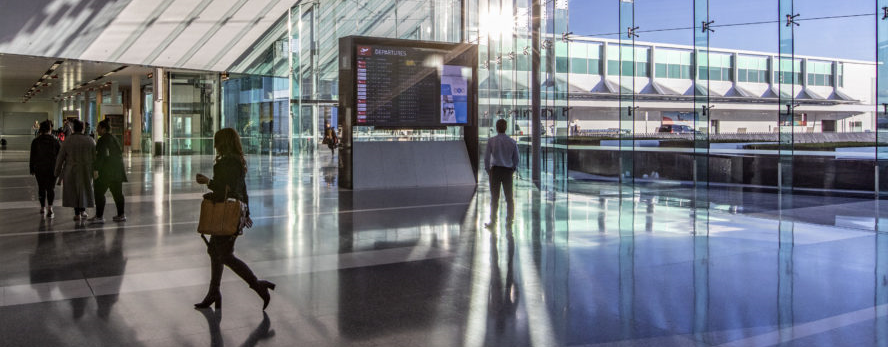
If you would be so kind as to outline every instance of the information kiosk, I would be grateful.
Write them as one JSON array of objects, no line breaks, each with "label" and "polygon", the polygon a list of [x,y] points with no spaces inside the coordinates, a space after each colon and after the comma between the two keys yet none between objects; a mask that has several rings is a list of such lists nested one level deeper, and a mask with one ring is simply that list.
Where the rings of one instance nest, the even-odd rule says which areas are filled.
[{"label": "information kiosk", "polygon": [[[353,36],[340,38],[339,85],[339,105],[338,116],[342,129],[339,163],[339,187],[353,189],[400,188],[469,185],[477,184],[478,161],[477,80],[477,46],[473,44],[433,42]],[[380,139],[369,136],[356,136],[355,130],[361,129],[363,135],[380,130],[410,131],[428,129],[453,130],[455,127],[461,135],[460,141],[430,139],[401,141],[396,138]]]}]

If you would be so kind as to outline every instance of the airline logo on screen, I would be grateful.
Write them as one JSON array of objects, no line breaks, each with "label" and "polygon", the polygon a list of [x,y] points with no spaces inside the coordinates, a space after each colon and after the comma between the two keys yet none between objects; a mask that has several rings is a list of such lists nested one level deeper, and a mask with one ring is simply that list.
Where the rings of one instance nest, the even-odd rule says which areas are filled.
[{"label": "airline logo on screen", "polygon": [[358,46],[358,55],[361,56],[372,56],[372,48],[368,46]]}]

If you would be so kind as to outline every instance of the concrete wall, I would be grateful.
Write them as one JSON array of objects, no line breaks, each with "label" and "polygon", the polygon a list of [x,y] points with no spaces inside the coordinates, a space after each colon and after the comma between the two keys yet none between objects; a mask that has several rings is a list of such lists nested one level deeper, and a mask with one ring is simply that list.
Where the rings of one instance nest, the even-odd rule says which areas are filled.
[{"label": "concrete wall", "polygon": [[[56,104],[51,102],[30,102],[26,103],[6,102],[0,102],[0,135],[8,141],[8,150],[28,150],[33,136],[29,130],[23,131],[20,126],[15,126],[16,129],[12,129],[14,125],[19,125],[23,123],[33,123],[32,120],[43,119],[53,119],[56,111]],[[43,117],[37,117],[41,113],[46,115]]]}]

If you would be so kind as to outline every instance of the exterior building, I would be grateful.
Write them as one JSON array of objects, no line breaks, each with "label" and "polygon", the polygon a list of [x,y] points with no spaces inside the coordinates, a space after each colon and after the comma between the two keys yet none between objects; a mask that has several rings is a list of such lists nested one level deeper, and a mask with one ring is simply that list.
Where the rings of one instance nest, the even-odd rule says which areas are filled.
[{"label": "exterior building", "polygon": [[[791,98],[799,105],[794,109],[793,131],[797,133],[826,132],[871,132],[876,129],[875,110],[875,63],[871,62],[818,57],[797,56],[793,59],[781,58],[773,53],[718,49],[701,50],[688,46],[642,42],[635,42],[634,54],[630,45],[620,46],[619,41],[599,39],[594,41],[577,41],[570,44],[569,51],[558,55],[558,72],[567,73],[571,123],[575,120],[581,130],[592,131],[620,127],[617,112],[619,96],[626,94],[634,95],[637,114],[633,128],[636,134],[656,133],[660,126],[673,123],[694,126],[694,97],[707,95],[713,107],[708,126],[697,125],[695,130],[713,133],[769,133],[778,131],[777,107],[780,97]],[[621,86],[620,73],[633,77],[630,84],[624,77]],[[620,66],[621,62],[632,66]]]}]

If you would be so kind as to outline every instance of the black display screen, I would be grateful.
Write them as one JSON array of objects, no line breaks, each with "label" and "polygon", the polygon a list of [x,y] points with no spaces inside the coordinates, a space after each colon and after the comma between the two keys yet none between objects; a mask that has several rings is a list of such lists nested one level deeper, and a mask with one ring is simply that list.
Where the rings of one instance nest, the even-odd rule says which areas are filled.
[{"label": "black display screen", "polygon": [[378,44],[366,44],[356,43],[355,49],[355,126],[405,127],[434,127],[452,125],[466,125],[469,119],[470,101],[475,89],[472,85],[473,77],[473,67],[466,63],[474,60],[462,56],[475,50],[464,52],[441,49]]}]

